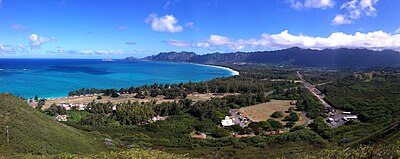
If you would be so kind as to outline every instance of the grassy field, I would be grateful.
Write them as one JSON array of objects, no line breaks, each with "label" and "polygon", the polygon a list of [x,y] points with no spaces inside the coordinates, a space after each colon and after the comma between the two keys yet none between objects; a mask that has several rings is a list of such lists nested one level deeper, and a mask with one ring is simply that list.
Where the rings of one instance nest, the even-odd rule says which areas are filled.
[{"label": "grassy field", "polygon": [[[104,137],[84,132],[55,121],[29,106],[27,105],[25,101],[11,95],[4,94],[0,94],[0,158],[13,156],[21,154],[53,154],[64,153],[85,154],[99,152],[106,150],[106,148],[103,142]],[[9,143],[7,143],[6,130],[7,125],[9,130]]]},{"label": "grassy field", "polygon": [[[266,120],[271,118],[270,116],[276,111],[282,111],[285,117],[286,116],[290,114],[286,112],[290,107],[295,107],[295,105],[293,105],[289,104],[294,100],[271,100],[270,102],[258,104],[256,105],[245,107],[239,109],[239,112],[243,113],[244,115],[252,120],[257,122],[262,121],[266,121]],[[297,112],[299,116],[299,121],[295,123],[297,124],[295,125],[302,125],[307,123],[307,121],[304,114],[301,113],[303,112]],[[285,123],[281,117],[279,120],[281,123]]]},{"label": "grassy field", "polygon": [[89,155],[79,155],[71,154],[47,155],[42,156],[38,155],[26,155],[21,157],[22,158],[35,159],[84,159],[82,158],[89,159],[113,159],[111,158],[120,159],[172,159],[189,159],[189,158],[182,155],[177,155],[164,152],[156,150],[133,149],[132,149],[128,149],[130,150],[121,151],[103,152],[95,154]]}]

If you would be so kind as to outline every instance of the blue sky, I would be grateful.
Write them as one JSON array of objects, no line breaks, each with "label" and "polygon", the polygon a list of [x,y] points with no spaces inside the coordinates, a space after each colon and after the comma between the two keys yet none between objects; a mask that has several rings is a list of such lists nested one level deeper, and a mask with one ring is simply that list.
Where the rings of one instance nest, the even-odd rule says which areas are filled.
[{"label": "blue sky", "polygon": [[215,52],[225,52],[271,50],[281,49],[296,46],[315,49],[336,48],[344,47],[353,48],[365,48],[377,50],[388,49],[400,50],[400,1],[396,0],[95,0],[0,0],[0,58],[38,57],[43,58],[123,58],[129,56],[142,57],[168,51],[193,51],[200,54]]}]

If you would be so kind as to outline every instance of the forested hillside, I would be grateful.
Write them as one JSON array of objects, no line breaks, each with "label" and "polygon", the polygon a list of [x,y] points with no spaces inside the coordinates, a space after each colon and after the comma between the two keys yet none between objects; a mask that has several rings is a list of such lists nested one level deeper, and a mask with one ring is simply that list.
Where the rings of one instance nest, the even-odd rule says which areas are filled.
[{"label": "forested hillside", "polygon": [[202,55],[198,55],[192,52],[179,52],[181,53],[174,52],[162,53],[144,58],[141,60],[157,61],[180,62],[188,62],[204,64],[220,64],[243,63],[257,63],[261,64],[284,65],[310,67],[319,67],[342,68],[374,67],[379,66],[400,66],[400,52],[390,50],[376,51],[364,49],[348,49],[344,48],[340,49],[329,49],[321,50],[303,49],[296,47],[287,49],[272,51],[244,52],[226,53],[214,53]]}]

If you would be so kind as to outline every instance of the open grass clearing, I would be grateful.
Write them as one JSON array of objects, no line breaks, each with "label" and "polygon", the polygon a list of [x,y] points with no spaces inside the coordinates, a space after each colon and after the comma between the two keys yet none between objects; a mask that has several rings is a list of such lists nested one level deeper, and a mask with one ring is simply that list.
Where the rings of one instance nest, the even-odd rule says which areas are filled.
[{"label": "open grass clearing", "polygon": [[[269,102],[263,103],[251,106],[245,107],[239,109],[239,112],[243,113],[244,116],[247,117],[256,122],[262,121],[266,121],[266,120],[271,118],[279,121],[283,124],[287,122],[281,120],[284,120],[282,119],[290,114],[286,112],[290,107],[295,107],[295,105],[292,105],[291,102],[296,102],[293,100],[272,100]],[[302,125],[307,123],[305,116],[302,112],[296,111],[298,113],[299,117],[299,121],[296,122],[296,125]],[[276,119],[276,118],[269,117],[276,111],[280,111],[284,113],[284,117]]]}]

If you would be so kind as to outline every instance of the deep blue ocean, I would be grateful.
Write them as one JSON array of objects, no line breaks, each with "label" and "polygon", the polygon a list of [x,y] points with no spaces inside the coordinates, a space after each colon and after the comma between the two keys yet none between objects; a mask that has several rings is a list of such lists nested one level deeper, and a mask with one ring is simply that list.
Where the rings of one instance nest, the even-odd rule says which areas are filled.
[{"label": "deep blue ocean", "polygon": [[178,63],[155,62],[137,61],[117,60],[110,62],[104,62],[99,59],[0,59],[0,92],[7,92],[19,96],[30,98],[36,96],[50,98],[67,96],[68,92],[82,88],[124,88],[132,86],[138,86],[146,84],[161,83],[176,83],[192,81],[194,82],[207,80],[219,77],[225,77],[233,75],[231,71],[224,69],[206,66],[190,64]]}]

